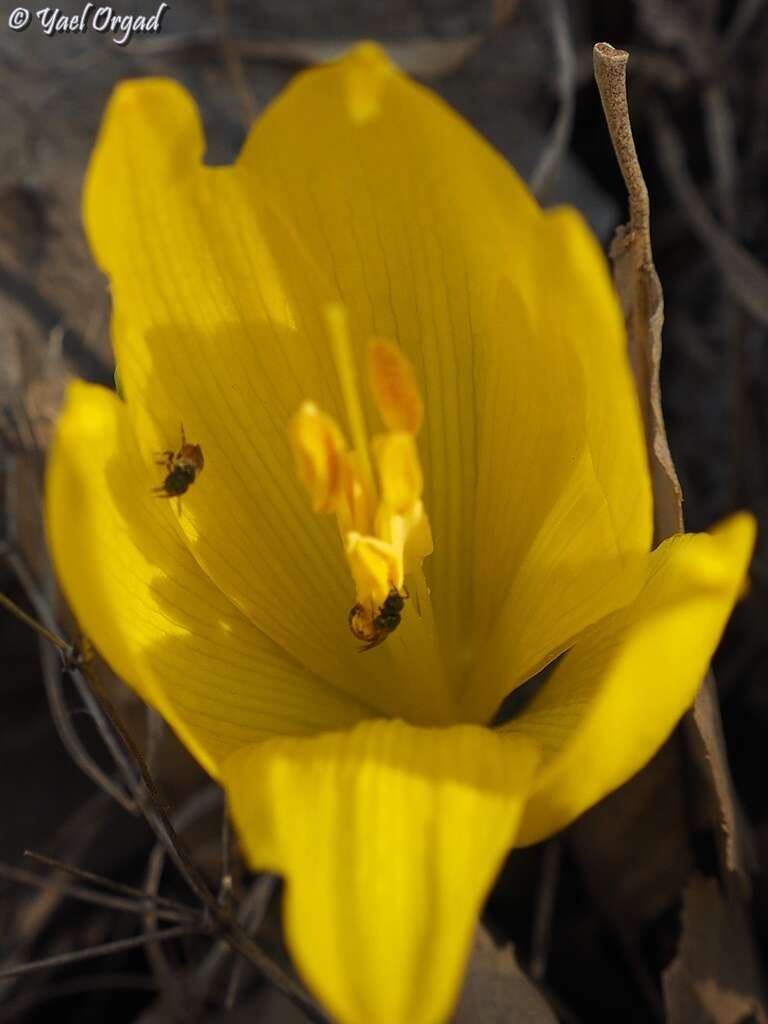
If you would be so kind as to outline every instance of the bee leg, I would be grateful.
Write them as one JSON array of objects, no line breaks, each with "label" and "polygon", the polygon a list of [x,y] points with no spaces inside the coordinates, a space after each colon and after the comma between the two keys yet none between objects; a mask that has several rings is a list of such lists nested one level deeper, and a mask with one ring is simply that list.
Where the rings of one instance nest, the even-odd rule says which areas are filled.
[{"label": "bee leg", "polygon": [[155,464],[159,465],[170,466],[174,457],[174,452],[170,450],[159,452],[155,452]]}]

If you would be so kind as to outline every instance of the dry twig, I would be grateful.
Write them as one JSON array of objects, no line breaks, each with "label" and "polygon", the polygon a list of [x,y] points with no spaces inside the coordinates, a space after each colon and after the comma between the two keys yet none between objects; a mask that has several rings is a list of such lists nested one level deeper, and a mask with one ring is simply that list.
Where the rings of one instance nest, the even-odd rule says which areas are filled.
[{"label": "dry twig", "polygon": [[575,110],[576,78],[576,59],[566,6],[563,0],[548,0],[548,12],[554,52],[557,68],[556,81],[559,105],[557,115],[546,145],[531,176],[530,188],[539,200],[545,199],[554,182],[570,141]]},{"label": "dry twig", "polygon": [[[114,707],[92,665],[85,663],[78,669],[69,668],[72,673],[82,673],[89,684],[98,722],[100,714],[104,731],[109,734],[111,728],[127,750],[140,776],[140,782],[134,786],[135,798],[160,842],[176,864],[186,882],[198,898],[220,936],[234,950],[246,958],[291,1001],[300,1007],[310,1020],[323,1024],[328,1020],[315,1002],[306,994],[299,984],[271,959],[265,953],[242,928],[236,917],[225,907],[221,905],[208,887],[185,845],[173,825],[169,813],[137,745]],[[51,630],[37,622],[33,628],[42,635],[50,632],[56,647],[62,651],[70,651],[73,647]],[[30,617],[6,597],[4,606],[28,625]],[[25,973],[14,968],[14,973]],[[116,746],[113,736],[112,746]]]},{"label": "dry twig", "polygon": [[[143,935],[130,938],[117,940],[69,953],[65,953],[33,961],[13,967],[0,970],[0,980],[37,972],[46,969],[53,969],[73,963],[144,946],[150,937]],[[151,940],[162,941],[206,933],[200,926],[194,927],[184,925],[173,927],[157,932],[151,936]]]}]

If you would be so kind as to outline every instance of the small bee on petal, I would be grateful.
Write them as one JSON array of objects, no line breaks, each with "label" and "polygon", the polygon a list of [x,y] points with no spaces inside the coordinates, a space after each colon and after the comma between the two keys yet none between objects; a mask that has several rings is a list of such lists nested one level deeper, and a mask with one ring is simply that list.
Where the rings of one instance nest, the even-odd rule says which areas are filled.
[{"label": "small bee on petal", "polygon": [[350,611],[348,619],[350,630],[357,639],[363,641],[363,646],[358,649],[360,653],[373,649],[384,641],[399,625],[401,621],[401,615],[408,595],[402,593],[392,586],[386,599],[372,618],[364,606],[358,603]]},{"label": "small bee on petal", "polygon": [[201,446],[187,443],[182,424],[181,431],[182,442],[178,451],[167,450],[161,453],[156,460],[157,464],[165,466],[168,472],[162,485],[152,490],[160,497],[172,498],[179,497],[186,492],[204,466],[204,459]]}]

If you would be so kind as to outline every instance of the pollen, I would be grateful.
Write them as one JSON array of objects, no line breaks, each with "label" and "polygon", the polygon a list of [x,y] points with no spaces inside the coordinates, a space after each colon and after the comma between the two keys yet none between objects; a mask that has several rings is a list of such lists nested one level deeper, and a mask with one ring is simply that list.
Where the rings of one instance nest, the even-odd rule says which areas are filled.
[{"label": "pollen", "polygon": [[423,477],[416,438],[423,419],[423,406],[415,371],[398,344],[387,338],[373,338],[367,347],[368,377],[372,401],[385,429],[370,438],[346,312],[338,302],[326,309],[326,325],[341,392],[351,446],[338,422],[311,400],[303,403],[288,427],[299,478],[308,491],[314,512],[335,514],[356,598],[348,619],[353,636],[365,641],[364,651],[379,645],[399,626],[409,592],[405,577],[414,576],[419,608],[428,593],[420,573],[423,559],[432,552],[432,535],[422,499]]}]

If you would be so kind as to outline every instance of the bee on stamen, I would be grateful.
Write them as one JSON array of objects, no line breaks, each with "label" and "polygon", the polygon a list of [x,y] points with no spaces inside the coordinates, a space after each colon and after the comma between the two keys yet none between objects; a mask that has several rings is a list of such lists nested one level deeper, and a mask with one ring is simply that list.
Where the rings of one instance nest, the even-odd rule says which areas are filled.
[{"label": "bee on stamen", "polygon": [[401,616],[408,593],[402,593],[396,588],[392,586],[386,599],[372,619],[364,606],[358,603],[350,611],[348,619],[350,630],[357,639],[363,641],[363,646],[359,648],[359,653],[373,649],[383,642],[399,625],[401,621]]},{"label": "bee on stamen", "polygon": [[167,450],[157,455],[156,464],[165,466],[168,472],[163,483],[160,487],[153,488],[153,492],[159,497],[169,498],[178,497],[180,506],[180,498],[188,489],[202,470],[204,465],[204,460],[201,446],[187,443],[182,423],[181,430],[181,445],[178,451]]}]

